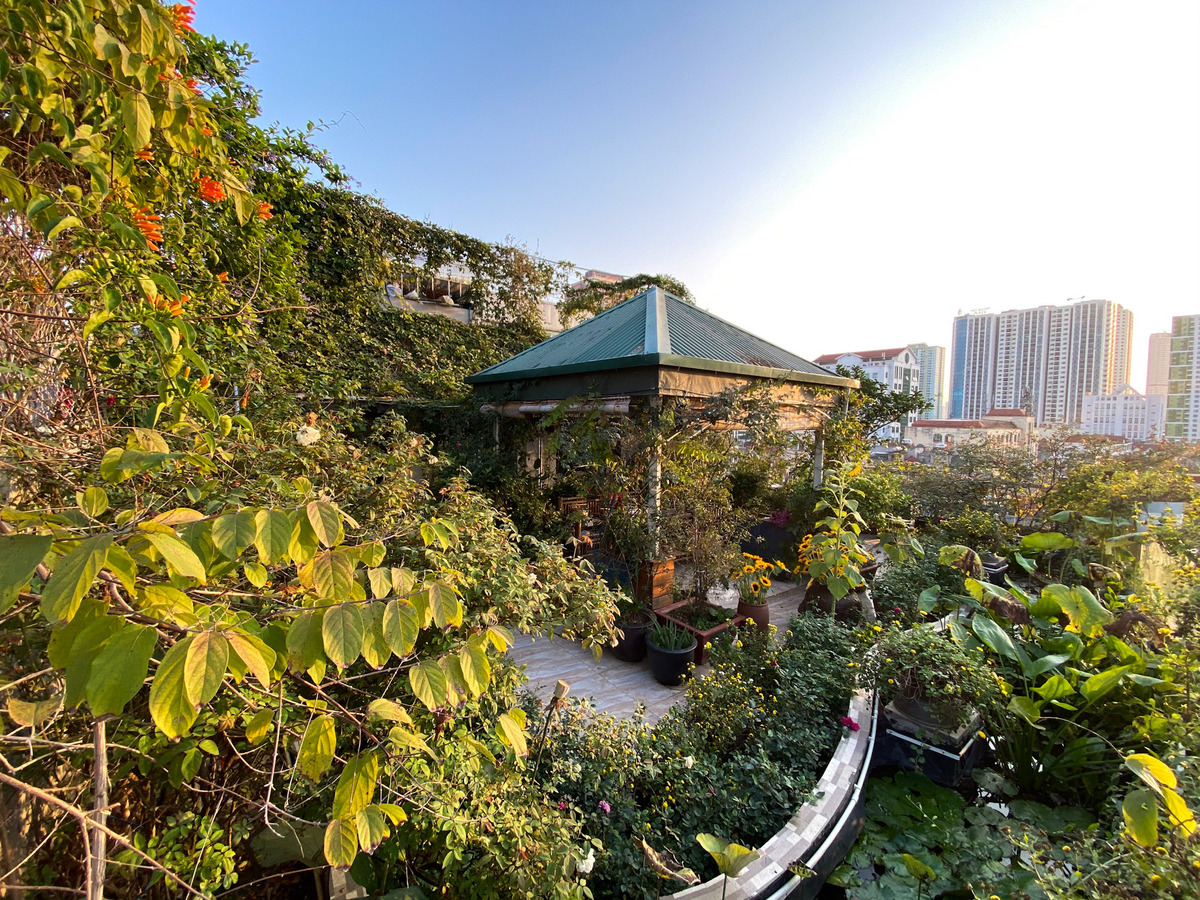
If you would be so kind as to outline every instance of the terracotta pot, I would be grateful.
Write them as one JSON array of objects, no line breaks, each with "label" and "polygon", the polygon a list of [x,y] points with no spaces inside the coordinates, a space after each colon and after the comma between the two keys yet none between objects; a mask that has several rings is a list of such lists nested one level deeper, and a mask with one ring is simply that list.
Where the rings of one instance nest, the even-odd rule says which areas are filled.
[{"label": "terracotta pot", "polygon": [[739,600],[737,614],[753,621],[758,630],[764,632],[768,629],[770,620],[769,615],[769,604],[765,602],[758,604],[743,600]]}]

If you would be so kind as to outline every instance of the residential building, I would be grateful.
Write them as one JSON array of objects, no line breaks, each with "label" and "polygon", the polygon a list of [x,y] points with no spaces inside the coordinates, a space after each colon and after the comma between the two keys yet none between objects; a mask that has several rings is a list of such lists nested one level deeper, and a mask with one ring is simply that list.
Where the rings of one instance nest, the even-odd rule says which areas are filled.
[{"label": "residential building", "polygon": [[1176,316],[1172,319],[1171,346],[1166,419],[1166,436],[1168,440],[1191,443],[1200,441],[1200,315]]},{"label": "residential building", "polygon": [[1149,335],[1149,344],[1146,393],[1150,394],[1166,396],[1168,392],[1171,346],[1171,340],[1172,336],[1170,332],[1162,332]]},{"label": "residential building", "polygon": [[943,347],[921,343],[909,345],[915,353],[920,371],[919,386],[922,396],[932,405],[928,412],[931,417],[940,419],[946,417],[946,351]]},{"label": "residential building", "polygon": [[[816,364],[831,369],[839,365],[849,368],[860,366],[869,377],[894,391],[913,394],[919,390],[920,370],[916,351],[910,346],[889,349],[829,354],[816,358]],[[890,423],[875,433],[878,441],[897,441],[903,439],[907,427],[916,418],[916,414],[909,414],[904,422]]]},{"label": "residential building", "polygon": [[950,400],[951,418],[977,419],[993,408],[1026,408],[1039,424],[1078,423],[1082,418],[1083,396],[1111,394],[1128,382],[1131,357],[1132,313],[1114,302],[1103,300],[1078,300],[1062,306],[1044,306],[993,313],[979,312],[956,316],[953,328]]},{"label": "residential building", "polygon": [[952,454],[955,448],[971,442],[981,442],[996,445],[1016,447],[1029,447],[1036,439],[1036,430],[1033,417],[1022,409],[992,409],[982,417],[971,419],[917,419],[910,427],[911,452],[919,458],[927,458],[941,452]]},{"label": "residential building", "polygon": [[1087,395],[1083,398],[1081,431],[1090,434],[1118,436],[1130,441],[1151,441],[1163,439],[1167,398],[1161,395],[1141,394],[1129,385],[1124,385],[1119,391],[1106,395]]}]

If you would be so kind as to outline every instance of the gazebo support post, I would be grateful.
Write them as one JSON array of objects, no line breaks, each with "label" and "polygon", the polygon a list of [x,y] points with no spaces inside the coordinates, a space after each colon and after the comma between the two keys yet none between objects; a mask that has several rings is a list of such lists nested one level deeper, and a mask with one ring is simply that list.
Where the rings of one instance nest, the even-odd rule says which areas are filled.
[{"label": "gazebo support post", "polygon": [[[661,462],[662,452],[660,436],[655,429],[653,433],[647,477],[647,496],[646,500],[647,524],[652,559],[657,559],[660,550],[659,535],[659,522],[661,491]],[[658,416],[661,400],[656,397],[651,400],[652,419],[656,429],[658,424]]]},{"label": "gazebo support post", "polygon": [[814,489],[819,489],[823,486],[824,450],[824,440],[823,429],[817,428],[814,433],[813,466],[813,485]]}]

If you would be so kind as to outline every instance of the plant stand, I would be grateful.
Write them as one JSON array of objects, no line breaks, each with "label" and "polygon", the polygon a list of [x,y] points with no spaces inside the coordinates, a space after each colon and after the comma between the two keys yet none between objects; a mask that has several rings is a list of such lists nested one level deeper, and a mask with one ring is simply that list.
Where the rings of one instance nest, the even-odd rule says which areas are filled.
[{"label": "plant stand", "polygon": [[[677,615],[679,611],[693,604],[692,600],[684,600],[665,606],[655,611],[661,621],[665,623],[670,622],[694,635],[697,641],[694,659],[696,666],[707,663],[707,654],[706,645],[726,630],[740,626],[745,620],[745,616],[735,615],[731,620],[707,629],[700,630]],[[716,609],[722,608],[703,600],[703,605]]]},{"label": "plant stand", "polygon": [[937,723],[913,711],[899,709],[893,701],[884,708],[884,733],[874,764],[892,765],[920,771],[936,783],[949,787],[956,787],[973,769],[983,752],[984,742],[976,735],[981,725],[981,717],[974,712],[966,724],[948,726]]}]

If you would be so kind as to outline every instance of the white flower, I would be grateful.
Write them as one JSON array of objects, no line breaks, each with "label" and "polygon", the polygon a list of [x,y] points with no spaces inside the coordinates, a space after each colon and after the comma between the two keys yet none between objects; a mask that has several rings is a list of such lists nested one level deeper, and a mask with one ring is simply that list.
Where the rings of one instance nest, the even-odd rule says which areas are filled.
[{"label": "white flower", "polygon": [[576,872],[580,874],[589,874],[593,869],[595,861],[595,857],[594,848],[589,848],[588,855],[584,858],[576,862]]},{"label": "white flower", "polygon": [[688,754],[683,760],[683,764],[685,768],[690,769],[694,766],[694,757]]},{"label": "white flower", "polygon": [[319,429],[308,425],[303,425],[297,431],[295,437],[297,443],[302,446],[309,446],[317,442],[321,438],[321,433]]}]

